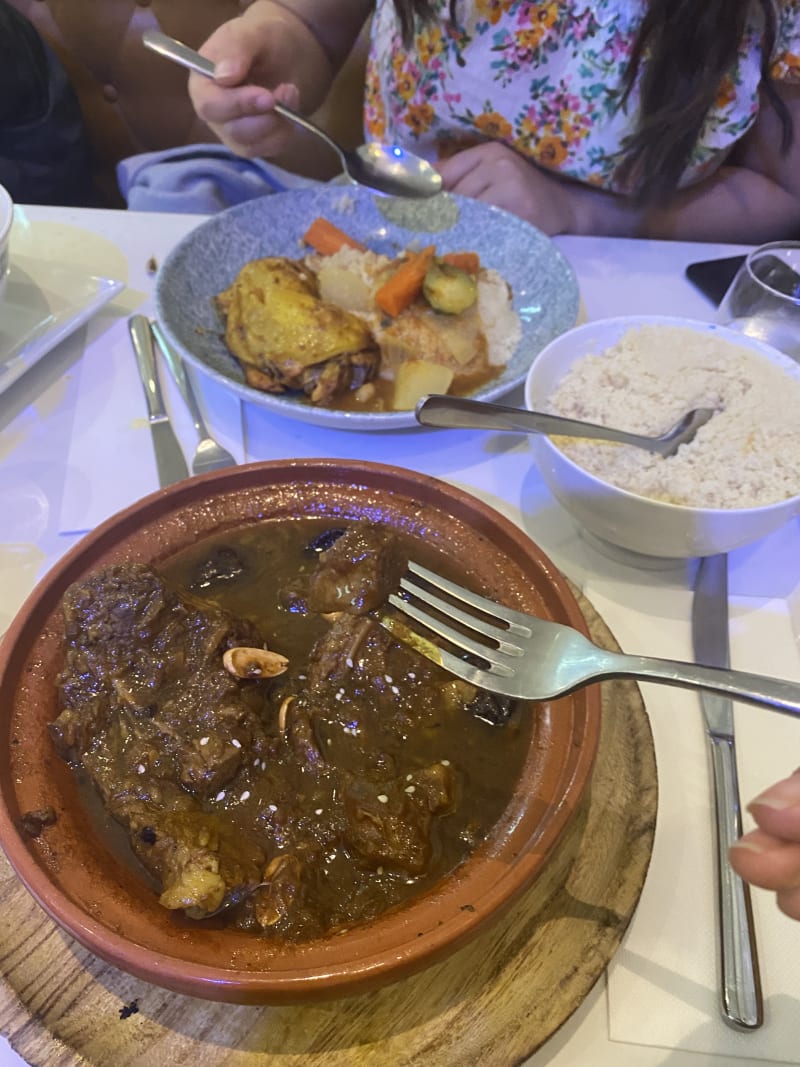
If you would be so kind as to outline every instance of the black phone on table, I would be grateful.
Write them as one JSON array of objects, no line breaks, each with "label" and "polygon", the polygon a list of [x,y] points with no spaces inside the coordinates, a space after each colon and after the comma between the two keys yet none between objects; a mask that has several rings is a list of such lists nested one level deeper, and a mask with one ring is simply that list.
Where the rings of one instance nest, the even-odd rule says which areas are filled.
[{"label": "black phone on table", "polygon": [[[716,306],[720,304],[739,268],[747,258],[744,254],[717,259],[696,262],[687,266],[685,273],[688,280]],[[769,255],[760,258],[755,265],[757,276],[770,287],[795,298],[800,297],[800,275],[790,266],[778,257]]]},{"label": "black phone on table", "polygon": [[716,306],[720,304],[739,268],[747,258],[744,254],[730,257],[696,262],[687,266],[685,273],[687,279],[705,296]]}]

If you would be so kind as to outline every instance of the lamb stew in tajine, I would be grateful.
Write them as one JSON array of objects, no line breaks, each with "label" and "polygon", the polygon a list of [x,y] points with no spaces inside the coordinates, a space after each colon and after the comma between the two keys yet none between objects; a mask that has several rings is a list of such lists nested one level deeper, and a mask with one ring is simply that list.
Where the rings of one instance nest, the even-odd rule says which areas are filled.
[{"label": "lamb stew in tajine", "polygon": [[271,520],[215,534],[155,568],[136,563],[110,565],[72,586],[63,597],[65,664],[59,678],[60,716],[50,725],[54,746],[100,796],[105,813],[120,824],[165,907],[286,941],[307,941],[360,924],[420,894],[465,860],[499,819],[512,793],[526,752],[531,716],[461,682],[390,635],[371,615],[396,588],[409,556],[444,570],[420,542],[379,524],[353,523],[334,529],[329,519]]}]

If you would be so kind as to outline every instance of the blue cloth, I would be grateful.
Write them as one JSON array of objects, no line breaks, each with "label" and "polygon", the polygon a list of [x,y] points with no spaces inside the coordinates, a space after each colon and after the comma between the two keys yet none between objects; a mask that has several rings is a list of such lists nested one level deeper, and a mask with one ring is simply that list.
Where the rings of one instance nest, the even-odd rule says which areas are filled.
[{"label": "blue cloth", "polygon": [[130,210],[207,214],[212,214],[247,200],[292,188],[315,186],[317,181],[293,174],[263,160],[251,160],[238,157],[219,144],[199,144],[188,147],[140,154],[123,159],[117,166],[117,179],[122,194]]}]

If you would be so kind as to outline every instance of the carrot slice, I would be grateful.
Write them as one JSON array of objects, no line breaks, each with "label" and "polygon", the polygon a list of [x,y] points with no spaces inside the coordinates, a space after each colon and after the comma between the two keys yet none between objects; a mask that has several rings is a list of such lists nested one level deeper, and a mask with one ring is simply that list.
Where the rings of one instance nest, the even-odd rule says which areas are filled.
[{"label": "carrot slice", "polygon": [[343,231],[329,220],[323,217],[318,217],[310,225],[303,237],[304,241],[319,253],[326,255],[333,254],[345,246],[364,251],[366,247]]},{"label": "carrot slice", "polygon": [[435,245],[430,245],[416,253],[409,254],[403,263],[375,293],[375,299],[380,309],[394,318],[411,305],[422,291],[425,275],[435,254]]},{"label": "carrot slice", "polygon": [[441,256],[441,260],[449,265],[460,269],[471,274],[478,274],[480,270],[480,256],[475,252],[466,251],[462,252],[453,252],[447,253]]}]

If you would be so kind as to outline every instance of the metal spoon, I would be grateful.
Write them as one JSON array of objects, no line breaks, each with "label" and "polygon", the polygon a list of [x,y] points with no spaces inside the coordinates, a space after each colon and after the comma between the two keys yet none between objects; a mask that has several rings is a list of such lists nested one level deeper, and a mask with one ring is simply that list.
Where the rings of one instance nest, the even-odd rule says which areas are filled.
[{"label": "metal spoon", "polygon": [[419,401],[415,410],[416,420],[423,425],[445,428],[483,429],[532,433],[556,434],[612,441],[635,446],[666,457],[676,453],[680,445],[690,442],[699,430],[715,413],[715,409],[702,408],[691,410],[666,432],[654,438],[568,418],[447,395],[428,395]]},{"label": "metal spoon", "polygon": [[[285,105],[274,103],[274,112],[320,137],[339,155],[344,172],[355,182],[385,195],[418,199],[432,197],[441,191],[442,183],[441,177],[431,164],[397,146],[388,146],[372,142],[361,146],[352,151],[343,148],[318,126]],[[158,31],[146,30],[141,37],[146,47],[192,71],[213,79],[215,75],[215,68],[212,62],[184,44]]]}]

